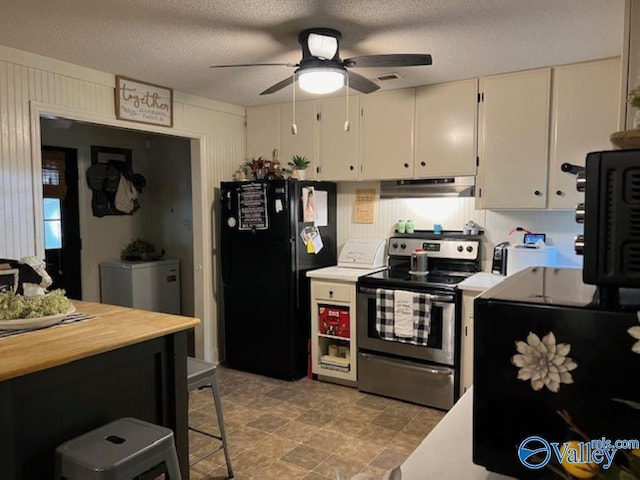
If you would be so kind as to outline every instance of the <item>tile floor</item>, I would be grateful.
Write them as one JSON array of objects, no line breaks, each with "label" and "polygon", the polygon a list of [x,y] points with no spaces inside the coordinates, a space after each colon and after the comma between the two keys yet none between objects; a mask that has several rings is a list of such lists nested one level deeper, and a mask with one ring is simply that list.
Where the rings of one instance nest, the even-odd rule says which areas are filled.
[{"label": "tile floor", "polygon": [[[217,371],[222,394],[226,428],[235,480],[335,480],[335,469],[341,470],[348,478],[362,472],[381,477],[389,469],[403,462],[446,413],[441,411],[359,392],[357,389],[306,379],[288,382],[221,367]],[[211,390],[190,392],[190,425],[209,431],[216,423]],[[191,468],[191,480],[219,480],[227,478],[223,452],[219,451]],[[192,459],[211,449],[211,439],[190,431],[190,451]]]}]

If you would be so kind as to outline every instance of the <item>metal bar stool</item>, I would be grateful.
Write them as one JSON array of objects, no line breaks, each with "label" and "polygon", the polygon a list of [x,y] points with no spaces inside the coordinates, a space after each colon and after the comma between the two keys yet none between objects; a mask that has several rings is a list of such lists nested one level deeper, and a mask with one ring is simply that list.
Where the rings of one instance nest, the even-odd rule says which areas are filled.
[{"label": "metal bar stool", "polygon": [[221,441],[221,445],[217,448],[194,461],[190,464],[192,466],[204,459],[223,449],[227,466],[228,478],[233,479],[234,477],[228,450],[220,392],[217,380],[217,374],[216,365],[191,357],[187,357],[187,380],[189,392],[206,387],[211,387],[216,410],[218,425],[220,432],[220,436],[189,426],[189,429],[196,432]]},{"label": "metal bar stool", "polygon": [[102,426],[68,441],[57,447],[55,454],[55,478],[67,480],[130,480],[163,463],[171,480],[182,480],[172,430],[134,418],[126,417]]}]

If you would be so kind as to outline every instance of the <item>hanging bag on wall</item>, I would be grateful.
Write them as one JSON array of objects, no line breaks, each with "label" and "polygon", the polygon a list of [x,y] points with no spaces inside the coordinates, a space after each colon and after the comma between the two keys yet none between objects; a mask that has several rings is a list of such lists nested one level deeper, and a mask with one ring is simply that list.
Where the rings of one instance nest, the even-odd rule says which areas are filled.
[{"label": "hanging bag on wall", "polygon": [[122,213],[129,214],[133,213],[136,205],[137,191],[132,182],[125,178],[122,174],[120,178],[114,201],[115,208]]}]

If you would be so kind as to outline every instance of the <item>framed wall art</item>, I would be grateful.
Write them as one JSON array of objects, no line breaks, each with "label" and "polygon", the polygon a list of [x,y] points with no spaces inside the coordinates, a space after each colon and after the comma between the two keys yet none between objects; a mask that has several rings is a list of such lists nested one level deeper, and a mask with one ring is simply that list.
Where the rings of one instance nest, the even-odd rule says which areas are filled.
[{"label": "framed wall art", "polygon": [[116,74],[115,102],[117,118],[124,120],[148,124],[173,127],[173,89],[136,80]]}]

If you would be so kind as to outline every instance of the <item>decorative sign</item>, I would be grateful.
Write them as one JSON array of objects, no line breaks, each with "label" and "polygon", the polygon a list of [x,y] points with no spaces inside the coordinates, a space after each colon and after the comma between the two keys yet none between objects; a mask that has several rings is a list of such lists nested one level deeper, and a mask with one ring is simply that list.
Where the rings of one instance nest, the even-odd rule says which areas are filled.
[{"label": "decorative sign", "polygon": [[142,82],[122,76],[116,75],[116,117],[119,119],[149,124],[173,127],[173,89]]},{"label": "decorative sign", "polygon": [[356,189],[354,217],[354,223],[370,224],[374,223],[376,193],[375,189]]},{"label": "decorative sign", "polygon": [[268,229],[267,197],[267,188],[265,183],[248,183],[240,186],[238,193],[239,219],[239,230],[264,230]]}]

